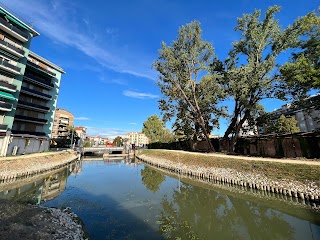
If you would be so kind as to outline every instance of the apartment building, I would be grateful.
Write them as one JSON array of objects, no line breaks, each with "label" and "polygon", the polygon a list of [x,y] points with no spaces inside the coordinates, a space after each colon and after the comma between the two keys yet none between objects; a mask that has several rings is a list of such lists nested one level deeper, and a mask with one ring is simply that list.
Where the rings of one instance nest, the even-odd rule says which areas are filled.
[{"label": "apartment building", "polygon": [[148,138],[144,133],[140,132],[130,132],[125,135],[124,139],[128,139],[129,144],[135,144],[137,146],[141,146],[145,145],[149,143],[149,139]]},{"label": "apartment building", "polygon": [[86,132],[87,128],[82,126],[77,126],[79,127],[75,127],[75,131],[80,139],[85,140],[86,138]]},{"label": "apartment building", "polygon": [[69,134],[67,127],[70,126],[70,127],[74,125],[74,115],[70,112],[64,109],[58,108],[57,108],[55,112],[54,121],[53,120],[52,137],[54,139],[59,138],[63,138],[68,136]]},{"label": "apartment building", "polygon": [[14,154],[20,154],[36,152],[40,152],[48,149],[51,135],[52,125],[60,84],[61,76],[64,72],[61,68],[57,66],[45,59],[30,51],[30,46],[32,38],[41,35],[27,24],[0,6],[0,156],[4,156]]},{"label": "apartment building", "polygon": [[[307,107],[303,107],[298,108],[293,106],[292,104],[288,103],[284,105],[279,109],[275,110],[270,113],[270,119],[275,123],[280,117],[282,115],[295,118],[297,122],[297,126],[299,127],[301,132],[309,132],[320,129],[320,111],[319,106],[320,98],[320,94],[314,95],[306,99],[305,99]],[[267,126],[259,126],[258,129],[260,134],[264,134]]]}]

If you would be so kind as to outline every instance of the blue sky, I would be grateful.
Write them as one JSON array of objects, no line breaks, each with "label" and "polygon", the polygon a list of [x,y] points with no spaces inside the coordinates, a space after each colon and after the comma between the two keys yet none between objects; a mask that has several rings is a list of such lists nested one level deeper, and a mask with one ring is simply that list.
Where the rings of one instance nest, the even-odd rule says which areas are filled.
[{"label": "blue sky", "polygon": [[[143,123],[151,114],[159,114],[157,100],[162,96],[155,83],[157,78],[157,72],[151,69],[151,64],[157,57],[161,41],[170,44],[177,36],[177,31],[179,27],[194,20],[200,20],[204,39],[212,43],[219,58],[225,58],[233,41],[237,40],[239,36],[234,30],[237,17],[241,17],[243,13],[252,13],[256,8],[265,11],[270,5],[282,5],[282,11],[276,16],[283,28],[292,23],[298,17],[318,8],[317,1],[311,0],[272,1],[236,0],[217,1],[207,0],[119,0],[115,1],[95,0],[88,1],[82,0],[71,1],[63,0],[0,0],[3,5],[27,22],[32,22],[34,27],[41,35],[32,40],[31,50],[63,68],[66,72],[62,79],[58,103],[58,107],[71,111],[75,117],[75,125],[88,127],[88,135],[100,135],[104,137],[112,137],[125,134],[130,131],[141,131]],[[271,99],[261,101],[269,112],[281,106],[282,102]],[[226,128],[226,121],[222,120],[220,129],[214,132],[223,135]]]}]

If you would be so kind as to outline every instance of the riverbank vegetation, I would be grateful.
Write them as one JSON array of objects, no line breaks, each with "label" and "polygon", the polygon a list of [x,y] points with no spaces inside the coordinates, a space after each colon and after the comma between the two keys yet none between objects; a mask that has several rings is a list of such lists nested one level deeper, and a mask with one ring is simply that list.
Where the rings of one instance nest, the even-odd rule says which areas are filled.
[{"label": "riverbank vegetation", "polygon": [[231,158],[227,155],[219,154],[212,155],[208,154],[194,153],[178,151],[162,150],[155,150],[152,149],[148,150],[140,150],[137,156],[144,156],[152,158],[160,162],[164,159],[172,162],[177,168],[181,164],[191,167],[198,168],[217,168],[232,169],[241,172],[247,172],[265,176],[271,179],[276,180],[284,179],[302,182],[313,182],[319,186],[320,184],[320,165],[296,164],[292,163],[288,163],[284,160],[281,162],[270,161],[248,160],[241,159],[241,157],[237,158]]},{"label": "riverbank vegetation", "polygon": [[[162,112],[164,121],[173,120],[173,131],[176,136],[183,135],[186,139],[195,141],[201,139],[206,141],[210,151],[215,151],[208,137],[213,129],[219,127],[219,121],[221,117],[227,118],[228,125],[223,137],[227,141],[231,138],[229,151],[234,152],[240,131],[244,131],[244,125],[248,130],[253,130],[259,125],[258,121],[266,113],[260,101],[270,98],[276,98],[284,100],[295,99],[305,99],[310,90],[319,90],[320,82],[319,74],[320,70],[319,57],[320,33],[320,16],[313,12],[297,19],[289,26],[282,28],[275,16],[280,10],[280,6],[271,6],[262,18],[260,9],[250,14],[245,14],[239,19],[235,29],[240,35],[240,39],[234,42],[228,56],[224,59],[220,59],[214,53],[214,49],[211,43],[203,39],[199,21],[194,21],[179,28],[177,39],[170,45],[162,42],[158,58],[152,66],[159,72],[158,85],[163,96],[159,101],[159,107]],[[233,109],[228,109],[224,100],[233,101]]]}]

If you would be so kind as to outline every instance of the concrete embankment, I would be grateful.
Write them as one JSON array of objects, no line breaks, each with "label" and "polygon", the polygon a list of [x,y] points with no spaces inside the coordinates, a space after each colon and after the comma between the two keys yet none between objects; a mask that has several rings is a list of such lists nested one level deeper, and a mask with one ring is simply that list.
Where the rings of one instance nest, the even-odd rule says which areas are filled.
[{"label": "concrete embankment", "polygon": [[165,150],[145,150],[137,154],[137,158],[146,163],[161,169],[202,180],[215,181],[257,190],[280,194],[317,204],[320,204],[320,164],[315,164],[316,160],[309,165],[307,161],[298,161],[294,162],[288,161],[277,161],[261,159],[256,158],[252,160],[237,158],[229,158],[223,155],[195,154],[197,153],[190,154],[186,152]]},{"label": "concrete embankment", "polygon": [[73,151],[63,151],[61,152],[50,152],[31,154],[20,156],[16,156],[6,157],[0,158],[0,182],[14,181],[16,179],[33,176],[34,175],[43,173],[57,169],[67,165],[77,159],[78,159],[77,153]]}]

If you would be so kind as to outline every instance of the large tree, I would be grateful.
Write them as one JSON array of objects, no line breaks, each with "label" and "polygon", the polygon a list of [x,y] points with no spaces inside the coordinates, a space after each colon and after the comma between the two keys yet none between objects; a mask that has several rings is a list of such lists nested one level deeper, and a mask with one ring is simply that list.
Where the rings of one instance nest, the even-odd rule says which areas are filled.
[{"label": "large tree", "polygon": [[224,96],[214,80],[214,75],[208,75],[209,64],[212,62],[213,54],[213,48],[211,43],[203,40],[201,35],[202,31],[199,22],[195,21],[179,28],[177,39],[172,42],[172,46],[167,46],[163,41],[158,58],[152,66],[160,73],[158,80],[158,84],[163,95],[163,99],[159,100],[159,107],[164,116],[164,120],[174,119],[174,131],[183,131],[191,139],[205,138],[207,142],[210,150],[214,151],[213,147],[209,139],[209,135],[214,126],[218,126],[218,118],[223,113],[222,109],[217,107],[217,103]]},{"label": "large tree", "polygon": [[300,27],[305,31],[302,35],[300,39],[295,46],[295,50],[292,54],[290,61],[285,64],[280,70],[282,78],[287,85],[290,94],[295,98],[299,100],[305,97],[310,90],[313,89],[320,90],[320,16],[316,15],[316,13],[312,12],[308,21],[304,21]]},{"label": "large tree", "polygon": [[226,91],[230,98],[234,100],[234,108],[230,117],[230,123],[224,135],[226,141],[231,135],[232,139],[230,150],[234,151],[239,133],[244,123],[252,119],[257,108],[260,108],[259,103],[262,99],[274,97],[277,92],[276,89],[280,79],[274,72],[276,69],[276,61],[279,55],[284,51],[296,45],[299,37],[306,30],[302,27],[305,22],[314,21],[314,12],[296,20],[292,25],[282,30],[274,16],[280,10],[280,6],[272,6],[267,10],[263,19],[261,21],[261,11],[257,10],[252,14],[244,14],[242,18],[238,18],[238,24],[235,30],[241,32],[240,40],[233,43],[233,48],[230,52],[228,58],[223,62],[216,59],[212,65],[212,72],[221,76],[218,80],[220,84]]},{"label": "large tree", "polygon": [[288,118],[283,115],[281,115],[279,119],[277,121],[272,130],[273,130],[273,132],[281,134],[289,133],[293,133],[300,132],[300,128],[297,125],[297,121],[296,119],[292,117],[288,117]]},{"label": "large tree", "polygon": [[165,129],[165,126],[163,121],[155,114],[151,116],[143,123],[143,127],[142,132],[150,139],[150,143],[159,142],[166,142],[170,141],[170,133],[168,129]]}]

